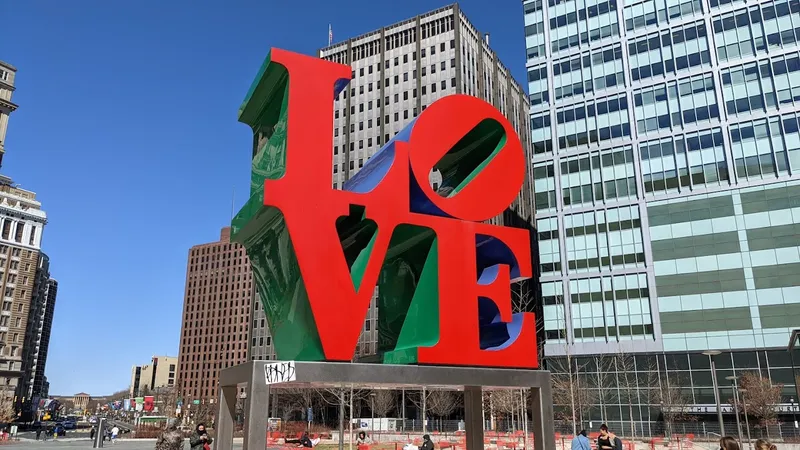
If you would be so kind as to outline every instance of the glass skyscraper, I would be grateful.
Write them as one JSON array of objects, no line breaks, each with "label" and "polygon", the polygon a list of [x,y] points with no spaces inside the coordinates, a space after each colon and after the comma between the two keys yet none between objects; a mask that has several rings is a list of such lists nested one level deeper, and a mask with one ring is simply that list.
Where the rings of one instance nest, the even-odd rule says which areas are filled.
[{"label": "glass skyscraper", "polygon": [[[733,394],[724,376],[757,370],[784,386],[784,406],[797,405],[795,377],[787,347],[792,329],[800,328],[800,122],[800,0],[733,1],[719,0],[525,0],[524,7],[531,122],[535,208],[546,337],[545,354],[550,363],[574,356],[576,366],[588,373],[623,373],[622,367],[599,368],[599,355],[635,354],[627,371],[645,372],[652,368],[681,376],[683,389],[701,420],[716,420],[707,349],[722,351],[716,358],[724,404]],[[631,419],[646,429],[662,415],[641,385],[629,409],[621,392],[610,398],[611,413],[602,408],[586,412],[587,417],[615,422],[624,429]]]}]

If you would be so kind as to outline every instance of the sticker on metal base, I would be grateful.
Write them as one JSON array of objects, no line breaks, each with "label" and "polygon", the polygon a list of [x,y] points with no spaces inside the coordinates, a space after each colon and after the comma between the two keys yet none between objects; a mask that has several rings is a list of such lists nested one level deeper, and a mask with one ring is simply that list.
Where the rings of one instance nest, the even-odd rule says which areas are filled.
[{"label": "sticker on metal base", "polygon": [[295,361],[285,361],[287,362],[282,362],[267,364],[264,365],[266,383],[267,385],[296,381]]}]

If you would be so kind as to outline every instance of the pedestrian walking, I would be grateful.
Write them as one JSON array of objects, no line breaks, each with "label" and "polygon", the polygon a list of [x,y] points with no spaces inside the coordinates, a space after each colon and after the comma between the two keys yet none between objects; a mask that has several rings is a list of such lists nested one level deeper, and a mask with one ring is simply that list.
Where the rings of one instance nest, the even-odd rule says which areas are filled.
[{"label": "pedestrian walking", "polygon": [[115,444],[119,434],[120,430],[116,425],[111,429],[111,440],[112,444]]},{"label": "pedestrian walking", "polygon": [[184,439],[182,434],[178,428],[178,419],[170,419],[162,433],[158,436],[155,447],[155,450],[182,450],[184,445]]},{"label": "pedestrian walking", "polygon": [[190,446],[191,450],[211,450],[210,445],[214,440],[208,435],[204,423],[199,423],[194,431],[190,437]]},{"label": "pedestrian walking", "polygon": [[97,431],[95,426],[92,426],[90,432],[90,440],[94,440],[94,438],[96,434]]}]

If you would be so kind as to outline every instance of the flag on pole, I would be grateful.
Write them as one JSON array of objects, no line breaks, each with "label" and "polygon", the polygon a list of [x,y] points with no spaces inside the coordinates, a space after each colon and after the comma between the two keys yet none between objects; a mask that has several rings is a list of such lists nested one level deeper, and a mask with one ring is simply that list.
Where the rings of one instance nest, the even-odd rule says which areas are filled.
[{"label": "flag on pole", "polygon": [[328,43],[329,46],[332,45],[333,36],[332,31],[332,27],[329,23]]}]

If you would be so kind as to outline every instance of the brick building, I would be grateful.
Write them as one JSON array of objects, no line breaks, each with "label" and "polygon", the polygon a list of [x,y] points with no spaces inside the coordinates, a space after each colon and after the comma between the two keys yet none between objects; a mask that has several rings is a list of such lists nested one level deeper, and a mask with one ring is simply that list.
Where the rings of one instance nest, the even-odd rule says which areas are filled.
[{"label": "brick building", "polygon": [[230,242],[230,227],[222,228],[219,241],[195,246],[189,250],[178,363],[178,378],[176,382],[186,405],[191,405],[195,400],[212,403],[218,394],[217,389],[218,374],[221,369],[247,362],[247,344],[252,292],[252,279],[250,265],[244,250],[240,245]]}]

